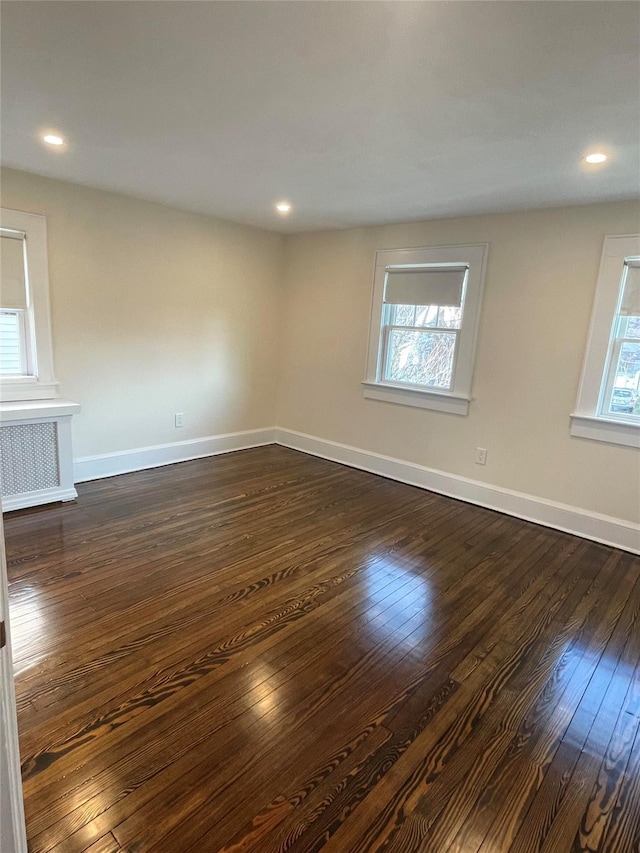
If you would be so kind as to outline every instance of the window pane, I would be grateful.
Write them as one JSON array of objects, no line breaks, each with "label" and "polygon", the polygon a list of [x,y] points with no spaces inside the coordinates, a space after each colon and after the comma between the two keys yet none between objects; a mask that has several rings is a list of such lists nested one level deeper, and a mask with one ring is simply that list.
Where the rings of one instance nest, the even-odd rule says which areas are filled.
[{"label": "window pane", "polygon": [[20,336],[19,319],[18,315],[14,313],[0,313],[0,375],[20,375],[22,371],[21,346]]},{"label": "window pane", "polygon": [[631,316],[626,318],[625,317],[626,328],[621,332],[621,337],[631,337],[640,338],[640,317],[636,316]]},{"label": "window pane", "polygon": [[614,379],[614,385],[609,403],[609,412],[640,415],[640,408],[638,396],[638,389],[640,378],[640,343],[625,342],[621,346]]},{"label": "window pane", "polygon": [[462,313],[462,307],[454,307],[444,306],[439,308],[437,325],[441,328],[454,328],[458,329],[461,327]]},{"label": "window pane", "polygon": [[2,307],[9,309],[26,309],[27,303],[26,284],[24,258],[24,240],[11,238],[3,235],[0,239],[0,289],[2,296]]},{"label": "window pane", "polygon": [[438,306],[416,306],[416,318],[414,326],[433,327],[437,326],[438,312]]},{"label": "window pane", "polygon": [[429,328],[448,328],[457,329],[461,327],[462,311],[461,307],[440,307],[435,305],[429,306],[396,304],[392,306],[393,310],[390,325],[415,326]]},{"label": "window pane", "polygon": [[456,337],[455,333],[428,332],[393,329],[389,331],[385,378],[389,381],[407,383],[447,389],[451,388]]},{"label": "window pane", "polygon": [[401,325],[414,326],[414,320],[415,306],[411,305],[404,305],[398,304],[393,306],[393,310],[392,325]]}]

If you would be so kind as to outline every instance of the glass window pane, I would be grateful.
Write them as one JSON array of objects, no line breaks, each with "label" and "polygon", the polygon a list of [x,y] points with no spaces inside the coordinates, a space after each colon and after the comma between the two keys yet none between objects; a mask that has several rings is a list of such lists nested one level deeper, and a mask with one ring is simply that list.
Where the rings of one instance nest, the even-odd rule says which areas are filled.
[{"label": "glass window pane", "polygon": [[638,388],[640,383],[640,343],[625,342],[621,345],[614,378],[613,388],[609,402],[609,412],[640,415]]},{"label": "glass window pane", "polygon": [[420,306],[398,304],[393,306],[390,325],[413,326],[428,328],[448,328],[457,329],[461,328],[462,309],[458,307]]},{"label": "glass window pane", "polygon": [[455,333],[402,330],[393,329],[389,331],[387,356],[385,368],[385,378],[389,381],[449,389],[452,383],[453,373],[453,363],[456,339]]},{"label": "glass window pane", "polygon": [[458,329],[461,327],[462,313],[462,307],[455,307],[443,306],[439,308],[437,325],[441,328],[454,328]]},{"label": "glass window pane", "polygon": [[24,240],[16,239],[2,235],[0,242],[0,282],[1,304],[2,308],[13,309],[27,309],[27,302],[26,283],[24,257]]},{"label": "glass window pane", "polygon": [[19,318],[17,314],[13,313],[0,313],[0,375],[20,375],[22,370],[21,345],[19,323]]},{"label": "glass window pane", "polygon": [[629,337],[640,338],[640,317],[634,316],[625,318],[626,329],[622,330],[621,337]]},{"label": "glass window pane", "polygon": [[416,318],[414,326],[433,327],[437,326],[438,312],[438,306],[416,306]]},{"label": "glass window pane", "polygon": [[393,325],[405,325],[410,326],[414,325],[414,318],[415,306],[411,305],[404,305],[398,304],[393,306],[393,315],[391,323]]}]

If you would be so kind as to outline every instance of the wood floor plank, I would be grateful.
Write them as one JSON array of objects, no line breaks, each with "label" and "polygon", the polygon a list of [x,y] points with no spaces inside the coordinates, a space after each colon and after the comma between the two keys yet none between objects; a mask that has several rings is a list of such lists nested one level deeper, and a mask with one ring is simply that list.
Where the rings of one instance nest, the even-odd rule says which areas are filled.
[{"label": "wood floor plank", "polygon": [[636,736],[623,777],[619,787],[616,802],[610,817],[599,849],[605,853],[617,853],[617,851],[630,850],[636,853],[640,848],[640,730]]},{"label": "wood floor plank", "polygon": [[[404,850],[411,844],[417,849],[447,849],[448,845],[443,842],[441,848],[430,836],[433,822],[452,799],[447,784],[453,774],[454,781],[463,776],[468,782],[472,777],[468,771],[479,754],[483,768],[488,752],[488,741],[482,740],[482,732],[492,733],[491,720],[501,721],[506,712],[513,717],[509,725],[501,726],[502,748],[506,748],[509,732],[526,706],[526,690],[519,695],[508,689],[520,669],[529,674],[526,680],[530,691],[536,685],[532,672],[539,657],[532,652],[532,643],[544,644],[544,621],[525,622],[510,619],[511,633],[502,632],[492,651],[458,692],[456,699],[461,702],[454,719],[440,721],[447,726],[440,731],[434,724],[398,764],[380,786],[374,789],[353,821],[335,834],[335,851],[342,847],[360,851],[372,849],[371,845],[384,842],[385,848]],[[567,589],[558,583],[557,596],[551,605],[545,598],[536,601],[548,623],[554,611],[559,609],[567,594]],[[411,813],[417,810],[428,799],[431,816],[420,813],[412,820]],[[472,741],[475,748],[463,749],[466,741]],[[459,812],[452,808],[452,819],[459,820]],[[458,784],[458,792],[463,793],[463,786]],[[530,654],[523,654],[524,649],[530,650]],[[329,844],[326,849],[333,850],[333,845]]]},{"label": "wood floor plank", "polygon": [[370,853],[446,853],[640,851],[640,559],[619,551],[280,447],[269,446],[79,485],[78,502],[10,513],[5,518],[25,803],[30,853]]},{"label": "wood floor plank", "polygon": [[[277,658],[272,660],[264,659],[264,655],[261,655],[258,659],[259,661],[264,660],[264,664],[270,671],[277,672],[278,667],[277,663]],[[304,664],[304,656],[301,657],[299,653],[297,653],[297,657],[299,658],[301,663]],[[319,651],[322,647],[316,643],[315,648]],[[157,735],[161,734],[161,732],[156,732]],[[314,637],[312,635],[311,640],[313,641]],[[291,667],[287,670],[290,671]],[[325,649],[327,648],[325,645]]]},{"label": "wood floor plank", "polygon": [[[240,728],[239,737],[245,740],[247,729],[241,718],[248,718],[253,725],[260,725],[264,734],[266,717],[263,713],[259,719],[254,719],[256,706],[265,705],[272,716],[276,710],[281,717],[285,709],[283,701],[286,697],[282,690],[292,676],[291,666],[281,671],[283,677],[273,684],[273,676],[266,682],[258,683],[253,690],[242,697],[243,701],[236,701],[230,708],[227,701],[228,714],[238,714],[236,707],[242,709],[246,705],[246,712],[237,719]],[[172,747],[159,751],[156,745],[158,733],[152,726],[150,746],[154,748],[153,763],[156,773],[163,767],[162,756],[165,755],[164,764],[174,778],[193,769],[194,760],[188,749]],[[124,785],[124,794],[128,794],[126,808],[130,808],[131,794],[140,786],[139,778],[143,771],[138,762],[131,763],[127,755],[125,759],[129,765],[128,774],[133,774],[128,780],[125,774],[125,767],[118,764],[117,785],[114,799],[121,800],[120,787]],[[334,680],[347,674],[354,676],[363,665],[362,651],[354,646],[348,670],[344,659],[339,669],[323,660],[316,646],[315,663],[324,664],[328,676],[334,670]],[[105,795],[109,793],[109,787],[96,778],[89,787],[85,786],[83,796],[93,789],[97,790],[94,796],[99,815],[104,809]],[[223,716],[225,712],[222,706],[217,716],[215,728],[210,730],[209,739],[226,724],[227,728],[219,733],[224,741],[229,742],[233,733],[228,726],[236,718]],[[395,631],[390,634],[390,641],[379,646],[376,662],[384,665],[385,658],[383,654],[385,644],[392,652],[393,646],[402,642],[402,633]],[[295,663],[295,669],[304,669],[307,676],[308,689],[314,688],[314,680],[309,679],[314,670],[313,666],[314,658],[308,656]],[[298,686],[295,697],[294,715],[304,696],[304,691]],[[146,738],[136,739],[137,749],[133,759],[139,758],[140,749],[147,742]],[[89,805],[85,803],[74,810],[85,816],[89,811]],[[317,694],[326,700],[328,694],[325,687],[316,688]],[[175,737],[179,736],[181,730],[172,726],[167,735]],[[140,791],[140,796],[146,798],[151,795],[146,788]],[[185,741],[188,748],[193,742],[193,738]],[[156,806],[160,806],[159,797],[156,797]],[[277,716],[273,721],[274,726],[278,724]],[[368,678],[372,679],[373,673],[369,671]],[[73,814],[69,814],[68,820],[73,820]],[[263,665],[269,673],[269,665]],[[321,671],[316,664],[315,670]]]},{"label": "wood floor plank", "polygon": [[[537,792],[514,840],[512,847],[516,851],[552,849],[554,844],[568,844],[570,848],[581,817],[588,807],[589,774],[597,773],[599,761],[603,759],[622,704],[629,690],[633,668],[628,665],[629,658],[637,660],[639,587],[633,573],[622,573],[615,594],[610,597],[598,628],[594,648],[597,654],[599,638],[607,641],[598,658],[598,665],[592,670],[587,659],[589,684],[576,706],[569,725],[563,733],[561,744],[553,756],[547,754],[539,766],[541,780]],[[572,836],[568,841],[562,840],[565,833]],[[636,595],[629,598],[630,586]]]},{"label": "wood floor plank", "polygon": [[[450,636],[446,638],[444,645],[440,649],[439,654],[432,655],[430,659],[431,663],[430,669],[433,669],[437,664],[441,663],[445,656],[455,650],[459,652],[462,647],[460,637],[456,638],[455,632]],[[480,607],[476,607],[477,612],[486,609],[486,614],[491,613],[490,603],[484,600]],[[221,831],[221,822],[217,822],[216,829],[218,835]],[[190,831],[193,831],[192,818],[189,818]]]},{"label": "wood floor plank", "polygon": [[[218,669],[233,664],[233,651],[245,652],[250,656],[254,656],[259,651],[262,634],[271,642],[277,639],[275,631],[271,630],[278,623],[266,619],[259,623],[257,632],[252,629],[239,635],[234,636],[221,647],[217,646],[206,653],[204,660],[200,658],[190,665],[187,671],[180,669],[175,674],[170,672],[168,676],[162,679],[163,691],[159,697],[163,701],[172,694],[167,691],[167,681],[174,683],[182,691],[193,682],[191,672],[195,672],[199,678],[214,672]],[[67,738],[60,743],[59,748],[52,746],[46,753],[47,767],[59,752],[67,754],[73,743]],[[74,734],[75,741],[86,744],[87,733],[95,729],[96,725],[104,725],[104,720],[100,719]],[[111,726],[129,712],[133,702],[129,702],[123,709],[118,705],[109,717]],[[277,616],[300,613],[306,616],[313,610],[312,603],[307,602],[307,607],[302,610],[292,609],[288,606],[277,611]],[[153,685],[146,685],[139,698],[144,710],[147,706],[147,697],[153,689]],[[35,756],[29,761],[37,763],[32,772],[39,772],[37,762],[39,757]],[[322,584],[315,588],[322,593]],[[336,579],[340,581],[344,576],[339,574]],[[245,638],[253,642],[245,643]],[[262,632],[263,625],[268,629]],[[410,613],[402,618],[409,618]],[[153,708],[156,703],[150,703]]]},{"label": "wood floor plank", "polygon": [[[531,773],[530,758],[542,748],[546,754],[561,742],[563,725],[568,724],[564,708],[583,694],[588,682],[584,675],[589,660],[588,651],[580,655],[579,646],[567,642],[567,638],[576,628],[575,615],[580,612],[580,605],[590,601],[592,607],[591,585],[563,629],[558,633],[542,657],[537,672],[543,675],[543,689],[538,692],[518,727],[490,777],[481,778],[474,804],[467,801],[467,807],[473,805],[464,822],[459,819],[465,809],[461,806],[446,811],[454,811],[458,832],[446,839],[447,848],[469,852],[480,848],[483,852],[510,848],[520,818],[526,811],[531,798],[535,792],[535,783],[539,776],[536,766]],[[517,678],[514,682],[514,709],[518,706],[532,683],[520,683]],[[442,825],[454,826],[450,813],[429,838],[437,846]],[[505,719],[500,724],[496,734],[503,734],[508,727]],[[491,771],[491,763],[483,756],[482,769]],[[592,638],[595,649],[602,650],[596,633]],[[492,814],[496,817],[486,835],[487,820]],[[596,581],[603,583],[608,575],[603,569]],[[545,666],[552,666],[548,679],[544,677]],[[514,714],[510,710],[508,719],[515,724]],[[503,803],[496,816],[495,810],[498,803]],[[615,569],[617,564],[614,560],[609,569]],[[495,752],[495,738],[492,745]]]},{"label": "wood floor plank", "polygon": [[85,850],[84,853],[129,853],[119,845],[112,833],[108,833]]},{"label": "wood floor plank", "polygon": [[[307,615],[307,622],[309,618],[310,618],[308,614]],[[63,742],[66,743],[66,740]],[[325,603],[325,607],[327,606]]]},{"label": "wood floor plank", "polygon": [[[474,805],[472,813],[452,843],[452,849],[471,853],[481,847],[484,852],[509,848],[545,772],[560,743],[577,705],[584,693],[603,653],[608,637],[603,631],[610,624],[605,611],[617,612],[617,602],[611,602],[604,589],[619,568],[619,559],[613,557],[592,582],[568,621],[568,626],[578,631],[571,642],[562,644],[553,671],[513,739],[505,756]],[[547,653],[554,654],[552,644]]]}]

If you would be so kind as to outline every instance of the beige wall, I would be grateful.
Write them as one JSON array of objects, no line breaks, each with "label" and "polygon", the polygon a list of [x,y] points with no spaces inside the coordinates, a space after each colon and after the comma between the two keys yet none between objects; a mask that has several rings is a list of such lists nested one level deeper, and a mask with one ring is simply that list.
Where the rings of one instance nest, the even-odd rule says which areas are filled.
[{"label": "beige wall", "polygon": [[[279,373],[279,424],[291,429],[539,497],[627,520],[640,519],[640,470],[637,450],[569,436],[569,416],[575,404],[604,235],[639,231],[638,205],[625,202],[502,215],[288,236],[286,240],[284,314]],[[467,418],[364,399],[362,389],[369,322],[374,254],[377,249],[434,246],[488,241],[490,247],[473,388],[473,400]],[[474,464],[476,446],[489,449],[486,467]]]},{"label": "beige wall", "polygon": [[[78,457],[276,425],[599,513],[634,521],[640,516],[640,470],[635,450],[569,436],[569,415],[575,403],[603,237],[640,231],[637,205],[628,202],[281,237],[275,234],[126,197],[10,170],[2,170],[2,205],[47,216],[55,367],[64,397],[82,403],[82,414],[74,418],[74,455]],[[470,414],[463,417],[364,399],[362,393],[375,249],[425,246],[488,241],[490,249]],[[489,449],[486,467],[474,464],[476,446]],[[185,412],[185,428],[174,429],[174,412]]]},{"label": "beige wall", "polygon": [[[63,397],[81,403],[83,412],[74,419],[74,456],[84,456],[274,425],[276,418],[275,403],[276,333],[283,241],[279,235],[126,197],[10,170],[2,170],[2,206],[47,216],[50,287],[55,368]],[[185,428],[174,428],[175,412],[185,412]]]}]

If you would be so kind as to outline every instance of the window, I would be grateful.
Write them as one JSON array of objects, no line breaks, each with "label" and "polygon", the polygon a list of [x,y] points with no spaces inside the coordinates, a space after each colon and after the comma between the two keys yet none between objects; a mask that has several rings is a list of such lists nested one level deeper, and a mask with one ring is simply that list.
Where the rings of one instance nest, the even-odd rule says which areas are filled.
[{"label": "window", "polygon": [[29,370],[27,357],[25,311],[0,309],[0,375],[7,376],[14,376],[27,375]]},{"label": "window", "polygon": [[45,217],[2,208],[0,226],[0,388],[2,401],[50,399],[57,396],[57,383],[53,376],[49,307]]},{"label": "window", "polygon": [[25,232],[1,228],[0,233],[0,261],[1,277],[0,300],[0,376],[16,376],[27,375],[32,372],[31,360],[28,355],[27,316],[28,307],[25,247]]},{"label": "window", "polygon": [[640,447],[640,236],[606,237],[605,239],[576,411],[572,416],[571,431],[573,435]]},{"label": "window", "polygon": [[486,244],[418,249],[383,250],[376,253],[374,288],[366,378],[364,384],[364,397],[466,415],[470,398],[474,354],[487,249]]}]

